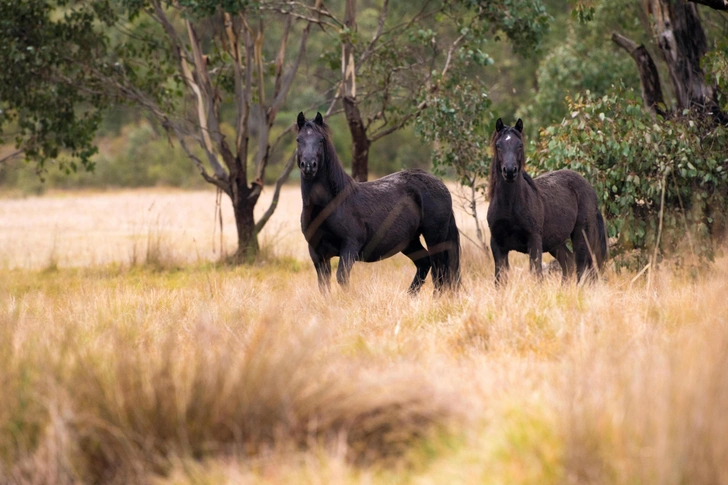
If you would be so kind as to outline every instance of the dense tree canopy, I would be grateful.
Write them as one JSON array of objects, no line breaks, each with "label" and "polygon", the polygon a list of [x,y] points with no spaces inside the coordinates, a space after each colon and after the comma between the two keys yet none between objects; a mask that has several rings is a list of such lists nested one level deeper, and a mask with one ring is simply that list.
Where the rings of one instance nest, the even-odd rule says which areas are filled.
[{"label": "dense tree canopy", "polygon": [[77,6],[68,1],[25,0],[20,2],[4,1],[0,3],[0,57],[3,66],[0,70],[0,142],[14,142],[18,149],[3,158],[19,156],[37,160],[41,169],[46,160],[58,157],[62,150],[68,150],[73,158],[64,169],[75,169],[75,159],[87,168],[93,166],[90,158],[95,152],[93,139],[108,101],[95,87],[97,80],[88,71],[88,66],[99,66],[104,60],[108,40],[96,27],[98,23],[111,22],[113,18],[102,2]]}]

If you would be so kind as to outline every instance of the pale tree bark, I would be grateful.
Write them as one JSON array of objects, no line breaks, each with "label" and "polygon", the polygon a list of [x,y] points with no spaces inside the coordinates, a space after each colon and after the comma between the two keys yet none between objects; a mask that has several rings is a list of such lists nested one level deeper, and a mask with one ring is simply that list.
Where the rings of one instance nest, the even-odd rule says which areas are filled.
[{"label": "pale tree bark", "polygon": [[369,148],[371,143],[367,135],[363,119],[357,102],[356,91],[356,65],[354,48],[351,39],[357,29],[356,18],[356,0],[345,0],[346,3],[344,21],[345,28],[349,31],[346,41],[342,43],[342,76],[341,93],[345,116],[352,138],[352,177],[359,182],[365,182],[368,177],[368,164]]}]

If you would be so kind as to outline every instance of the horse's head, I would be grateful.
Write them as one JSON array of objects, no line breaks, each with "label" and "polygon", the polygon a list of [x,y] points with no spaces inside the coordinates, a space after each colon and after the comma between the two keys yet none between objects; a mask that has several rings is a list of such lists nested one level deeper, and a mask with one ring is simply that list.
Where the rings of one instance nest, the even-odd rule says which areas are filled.
[{"label": "horse's head", "polygon": [[297,140],[297,162],[303,178],[308,179],[313,179],[321,168],[325,160],[328,129],[321,114],[317,112],[316,117],[312,120],[306,120],[303,112],[299,112],[297,120],[298,131]]},{"label": "horse's head", "polygon": [[525,157],[522,134],[523,130],[523,121],[519,118],[514,127],[506,126],[499,117],[496,123],[496,131],[493,136],[492,141],[492,146],[494,155],[492,175],[497,175],[499,171],[506,182],[514,182],[519,174],[524,169]]}]

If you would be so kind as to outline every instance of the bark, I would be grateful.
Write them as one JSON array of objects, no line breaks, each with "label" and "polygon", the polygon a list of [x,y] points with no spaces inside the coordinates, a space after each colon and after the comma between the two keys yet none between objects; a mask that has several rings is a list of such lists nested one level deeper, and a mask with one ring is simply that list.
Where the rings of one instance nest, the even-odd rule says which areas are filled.
[{"label": "bark", "polygon": [[635,61],[639,71],[641,83],[643,100],[647,108],[663,116],[667,115],[661,106],[665,106],[658,70],[651,56],[643,44],[638,45],[631,40],[617,33],[612,33],[612,41],[627,51]]},{"label": "bark", "polygon": [[674,90],[678,110],[696,108],[702,111],[711,112],[718,108],[713,87],[705,83],[704,73],[699,62],[708,50],[707,39],[700,21],[696,5],[680,0],[648,0],[647,4],[648,12],[652,17],[655,36],[663,57],[667,65]]},{"label": "bark", "polygon": [[365,182],[368,178],[368,164],[369,148],[371,144],[366,132],[359,109],[354,98],[348,96],[343,98],[344,111],[352,137],[353,146],[352,149],[352,177],[359,182]]},{"label": "bark", "polygon": [[[368,179],[368,158],[371,142],[368,137],[361,113],[356,99],[356,64],[353,44],[349,38],[342,44],[342,96],[345,116],[352,138],[353,145],[352,162],[352,177],[362,183]],[[356,31],[356,0],[346,0],[346,6],[344,23],[347,29],[352,33]]]},{"label": "bark", "polygon": [[239,186],[235,196],[232,198],[238,241],[238,248],[233,258],[233,263],[242,263],[251,262],[257,254],[259,249],[257,237],[257,233],[255,229],[254,208],[258,197],[248,198],[251,190],[247,185],[243,187]]}]

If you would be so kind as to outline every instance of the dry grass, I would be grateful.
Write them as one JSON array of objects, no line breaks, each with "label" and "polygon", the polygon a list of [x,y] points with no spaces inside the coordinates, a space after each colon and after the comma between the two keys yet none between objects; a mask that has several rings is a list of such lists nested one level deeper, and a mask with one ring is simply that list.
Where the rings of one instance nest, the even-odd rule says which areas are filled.
[{"label": "dry grass", "polygon": [[[664,269],[656,273],[648,290],[645,277],[609,272],[608,281],[585,287],[561,284],[556,276],[536,285],[525,272],[525,260],[518,261],[506,288],[496,292],[492,283],[492,262],[467,243],[463,257],[464,289],[458,295],[434,298],[430,282],[416,299],[405,295],[414,270],[406,257],[354,268],[350,291],[335,289],[329,298],[320,295],[298,231],[297,189],[290,188],[263,239],[267,262],[237,269],[210,265],[214,193],[177,193],[136,192],[0,201],[0,221],[4,260],[0,284],[0,483],[143,483],[168,484],[270,483],[715,484],[728,483],[728,298],[728,258],[724,258],[696,278]],[[158,265],[141,250],[137,265],[130,264],[133,244],[147,248],[145,234],[159,234]],[[174,207],[175,215],[157,224],[153,207]],[[129,231],[116,240],[110,237],[113,217]],[[185,256],[205,237],[210,251]],[[41,231],[55,212],[59,231]],[[209,208],[209,219],[195,227],[195,214]],[[472,231],[464,215],[460,225]]]}]

